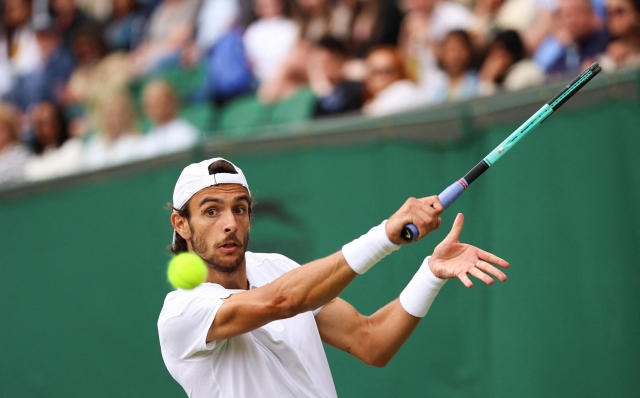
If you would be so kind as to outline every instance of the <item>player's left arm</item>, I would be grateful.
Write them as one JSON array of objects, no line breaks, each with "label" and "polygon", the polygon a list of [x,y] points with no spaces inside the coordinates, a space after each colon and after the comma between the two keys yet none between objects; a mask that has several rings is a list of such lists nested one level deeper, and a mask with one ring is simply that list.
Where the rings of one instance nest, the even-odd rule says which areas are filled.
[{"label": "player's left arm", "polygon": [[412,333],[428,309],[445,279],[459,278],[465,286],[472,288],[473,284],[466,274],[470,274],[488,284],[492,284],[493,280],[488,274],[492,275],[504,282],[507,276],[491,263],[507,269],[509,265],[506,261],[473,246],[458,242],[465,218],[459,214],[450,233],[436,248],[432,256],[423,265],[399,299],[394,300],[370,316],[364,316],[346,301],[338,298],[326,305],[315,317],[321,338],[325,343],[349,353],[369,365],[381,367],[386,365]]},{"label": "player's left arm", "polygon": [[417,326],[421,318],[415,317],[407,313],[402,307],[398,299],[391,302],[371,316],[364,316],[346,301],[337,298],[324,307],[315,317],[322,341],[334,347],[349,353],[368,365],[384,367],[395,354]]}]

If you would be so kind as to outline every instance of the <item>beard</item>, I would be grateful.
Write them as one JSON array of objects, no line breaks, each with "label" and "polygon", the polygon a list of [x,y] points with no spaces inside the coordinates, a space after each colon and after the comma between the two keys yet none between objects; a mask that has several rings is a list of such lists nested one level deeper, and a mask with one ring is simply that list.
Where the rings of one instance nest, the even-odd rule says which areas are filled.
[{"label": "beard", "polygon": [[[189,241],[194,252],[200,256],[208,267],[209,268],[224,274],[232,274],[238,271],[238,270],[245,260],[245,253],[247,249],[249,240],[250,240],[248,234],[242,243],[234,233],[229,234],[222,240],[213,244],[213,254],[209,255],[210,256],[205,255],[208,249],[206,241],[199,236],[197,236],[192,232],[192,237]],[[219,255],[216,254],[216,248],[219,247],[223,242],[232,240],[240,245],[241,254],[235,258],[226,258],[229,256]]]}]

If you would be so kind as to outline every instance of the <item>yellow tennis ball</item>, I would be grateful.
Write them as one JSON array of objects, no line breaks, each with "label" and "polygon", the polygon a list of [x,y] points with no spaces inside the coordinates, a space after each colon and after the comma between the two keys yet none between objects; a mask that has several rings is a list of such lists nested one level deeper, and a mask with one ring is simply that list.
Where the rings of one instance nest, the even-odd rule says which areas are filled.
[{"label": "yellow tennis ball", "polygon": [[189,289],[193,289],[205,281],[208,273],[203,260],[196,254],[188,252],[177,254],[169,263],[167,273],[169,282],[176,288]]}]

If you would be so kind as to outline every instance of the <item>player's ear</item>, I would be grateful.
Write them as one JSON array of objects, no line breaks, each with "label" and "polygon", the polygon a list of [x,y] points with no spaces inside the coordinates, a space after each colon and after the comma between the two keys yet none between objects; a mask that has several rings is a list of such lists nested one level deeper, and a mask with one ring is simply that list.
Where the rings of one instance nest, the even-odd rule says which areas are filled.
[{"label": "player's ear", "polygon": [[171,221],[174,229],[183,239],[188,240],[191,238],[191,230],[189,226],[189,221],[176,212],[173,212],[171,216]]}]

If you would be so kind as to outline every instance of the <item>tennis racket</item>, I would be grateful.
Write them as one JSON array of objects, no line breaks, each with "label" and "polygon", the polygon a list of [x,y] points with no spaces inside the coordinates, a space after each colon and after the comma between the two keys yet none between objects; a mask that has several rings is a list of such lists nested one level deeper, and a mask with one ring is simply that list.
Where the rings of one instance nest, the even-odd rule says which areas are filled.
[{"label": "tennis racket", "polygon": [[[445,209],[455,202],[468,187],[475,180],[493,165],[517,143],[530,132],[538,126],[583,87],[597,74],[601,71],[601,67],[595,62],[584,71],[541,108],[509,136],[481,161],[462,178],[451,185],[437,196]],[[414,241],[418,238],[419,234],[418,228],[413,224],[407,224],[402,231],[402,237],[405,241],[410,242]]]}]

